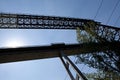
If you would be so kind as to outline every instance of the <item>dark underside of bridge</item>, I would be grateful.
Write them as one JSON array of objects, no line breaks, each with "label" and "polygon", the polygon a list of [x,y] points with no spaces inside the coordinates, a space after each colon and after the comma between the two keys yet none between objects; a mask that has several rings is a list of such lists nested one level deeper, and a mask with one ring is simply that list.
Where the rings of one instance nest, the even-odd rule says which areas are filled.
[{"label": "dark underside of bridge", "polygon": [[[30,15],[18,14],[12,14],[0,13],[0,29],[47,29],[72,30],[77,30],[77,38],[78,36],[80,40],[77,42],[83,42],[80,44],[53,44],[50,46],[39,46],[29,47],[11,48],[1,48],[0,51],[0,63],[5,63],[12,62],[23,61],[48,58],[60,57],[60,58],[68,73],[71,79],[72,80],[79,80],[79,78],[82,78],[82,80],[87,80],[87,79],[81,72],[73,63],[67,56],[83,54],[89,53],[104,52],[111,50],[109,51],[117,52],[119,55],[120,51],[119,49],[120,47],[120,28],[106,25],[104,25],[99,22],[97,22],[93,20],[84,19],[74,18],[63,17],[47,16]],[[86,38],[86,34],[84,35],[81,34],[81,32],[85,32],[89,35],[89,39],[88,37],[87,40],[91,40],[93,39],[97,41],[92,41],[84,42],[85,38],[84,40],[82,40],[81,36]],[[75,79],[70,71],[69,66],[70,64],[76,72],[76,79]]]},{"label": "dark underside of bridge", "polygon": [[[107,43],[106,41],[99,43],[92,43],[74,44],[70,44],[68,45],[62,44],[47,46],[30,47],[18,48],[0,49],[0,63],[12,62],[19,61],[29,60],[38,59],[48,58],[59,57],[61,49],[65,54],[69,56],[69,55],[73,55],[87,53],[97,52],[104,51],[109,49],[113,50],[111,49],[120,50],[118,49],[120,46],[120,28],[110,26],[101,24],[100,23],[93,20],[82,19],[76,18],[61,17],[49,16],[29,15],[19,14],[12,14],[0,13],[0,29],[54,29],[75,30],[78,28],[80,28],[80,30],[84,30],[85,32],[85,27],[83,26],[87,26],[90,30],[92,29],[93,33],[94,31],[96,36],[96,34],[100,37],[97,39],[103,38],[108,39]],[[93,23],[95,24],[91,26],[89,23]],[[109,34],[110,33],[112,34]]]},{"label": "dark underside of bridge", "polygon": [[16,48],[12,48],[0,49],[0,63],[14,62],[19,61],[31,60],[38,59],[50,58],[59,57],[60,55],[60,51],[63,51],[67,56],[81,54],[90,53],[97,52],[101,52],[109,50],[117,50],[119,51],[120,46],[120,42],[104,42],[102,43],[92,43],[76,44],[72,44],[68,45],[62,44],[55,44],[50,46],[46,46],[30,47]]}]

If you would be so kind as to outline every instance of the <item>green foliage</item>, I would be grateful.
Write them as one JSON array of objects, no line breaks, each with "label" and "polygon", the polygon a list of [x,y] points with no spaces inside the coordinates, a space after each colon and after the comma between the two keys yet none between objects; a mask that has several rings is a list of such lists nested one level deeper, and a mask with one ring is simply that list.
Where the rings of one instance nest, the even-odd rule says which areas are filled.
[{"label": "green foliage", "polygon": [[91,73],[85,74],[88,79],[89,80],[120,80],[120,75],[112,72],[110,71],[105,72],[103,71],[99,71],[96,73]]},{"label": "green foliage", "polygon": [[[116,73],[120,74],[120,50],[118,50],[118,46],[115,50],[110,50],[102,52],[93,53],[85,54],[77,55],[77,63],[83,63],[88,65],[89,66],[97,69],[107,71],[105,72],[111,71],[115,73]],[[79,30],[81,29],[77,28],[77,39],[79,43],[84,43],[97,42],[97,43],[114,41],[115,40],[114,33],[115,35],[115,31],[114,30],[105,28],[104,32],[105,30],[105,32],[102,33],[102,36],[100,32],[98,35],[96,28],[97,30],[97,24],[96,24],[93,22],[86,22],[88,23],[84,26],[84,30]]]}]

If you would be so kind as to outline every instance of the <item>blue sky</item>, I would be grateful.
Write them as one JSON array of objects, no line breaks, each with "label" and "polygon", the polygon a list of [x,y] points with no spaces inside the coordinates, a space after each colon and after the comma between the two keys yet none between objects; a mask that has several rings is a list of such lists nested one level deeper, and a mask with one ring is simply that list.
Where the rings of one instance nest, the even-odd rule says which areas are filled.
[{"label": "blue sky", "polygon": [[[103,0],[103,3],[101,8],[96,18],[94,19],[95,15],[100,4],[101,0],[0,0],[0,12],[15,13],[30,14],[45,15],[54,16],[73,17],[78,18],[93,19],[104,24],[106,24],[107,21],[114,7],[118,0]],[[0,64],[0,80],[62,80],[65,78],[66,74],[65,70],[61,62],[60,62],[59,58],[54,58],[56,59],[44,59],[31,61],[19,62],[3,64]],[[73,30],[70,31],[66,30],[21,30],[0,30],[0,47],[4,47],[7,46],[8,43],[11,43],[11,41],[18,41],[22,44],[21,46],[49,45],[52,43],[63,43],[63,42],[68,44],[71,43],[77,43],[76,38],[76,32]],[[108,24],[111,25],[115,26],[120,27],[120,23],[119,25],[120,20],[115,24],[116,21],[119,16],[120,12],[120,5],[118,5]]]}]

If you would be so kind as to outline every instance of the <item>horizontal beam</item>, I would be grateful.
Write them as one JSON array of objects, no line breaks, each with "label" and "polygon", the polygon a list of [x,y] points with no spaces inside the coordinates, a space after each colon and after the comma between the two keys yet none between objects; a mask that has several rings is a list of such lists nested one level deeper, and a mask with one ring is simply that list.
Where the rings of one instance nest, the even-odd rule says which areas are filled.
[{"label": "horizontal beam", "polygon": [[110,49],[113,50],[111,49],[115,50],[113,49],[119,50],[120,46],[120,42],[106,42],[104,43],[92,43],[76,44],[72,44],[66,45],[62,44],[47,46],[30,47],[16,48],[12,48],[0,49],[0,63],[4,63],[13,62],[20,61],[33,60],[38,59],[51,58],[58,57],[60,56],[60,52],[61,50],[68,56],[72,55],[76,55],[85,53],[89,53],[98,52],[105,51]]},{"label": "horizontal beam", "polygon": [[107,27],[113,29],[120,30],[120,28],[110,26],[106,25],[101,25],[100,23],[93,20],[87,19],[73,18],[65,17],[51,16],[47,16],[33,15],[17,14],[12,14],[0,13],[0,29],[69,29],[69,30],[73,29],[73,30],[77,28],[78,27],[82,29],[84,29],[84,27],[83,26],[89,22],[91,21],[95,23],[97,28],[98,25],[98,27],[101,26]]},{"label": "horizontal beam", "polygon": [[[47,16],[33,15],[17,14],[12,14],[0,13],[0,29],[55,29],[64,30],[62,29],[67,30],[75,30],[79,27],[80,30],[85,30],[85,25],[89,28],[93,30],[93,32],[97,34],[98,36],[102,37],[111,39],[116,41],[120,41],[120,28],[100,24],[100,23],[93,20],[85,19],[75,18],[63,17],[51,16]],[[90,26],[90,22],[91,24],[93,21],[94,25]]]},{"label": "horizontal beam", "polygon": [[15,14],[11,14],[1,13],[0,16],[0,29],[76,29],[76,27],[81,27],[82,29],[83,24],[89,21],[93,21],[92,20],[82,19],[75,18],[59,17],[55,16],[57,17],[53,16],[45,16],[31,15]]}]

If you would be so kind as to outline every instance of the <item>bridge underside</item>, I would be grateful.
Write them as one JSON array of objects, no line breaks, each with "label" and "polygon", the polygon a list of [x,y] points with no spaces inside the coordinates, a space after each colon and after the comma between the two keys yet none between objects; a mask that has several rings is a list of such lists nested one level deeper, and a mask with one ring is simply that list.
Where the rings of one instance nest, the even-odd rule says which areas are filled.
[{"label": "bridge underside", "polygon": [[[77,34],[78,38],[81,43],[82,44],[71,44],[67,45],[63,44],[54,44],[50,46],[42,46],[30,47],[12,48],[4,48],[0,49],[0,63],[4,63],[22,61],[31,60],[49,58],[60,57],[71,79],[72,80],[79,80],[79,78],[82,78],[82,80],[87,80],[87,79],[81,72],[73,63],[67,56],[83,54],[90,53],[103,52],[110,51],[108,50],[118,53],[120,53],[120,49],[119,51],[120,45],[120,28],[110,26],[106,25],[102,25],[102,24],[93,20],[84,19],[74,18],[63,17],[47,16],[30,15],[18,14],[12,14],[0,13],[0,29],[61,29],[76,30],[77,28]],[[76,72],[76,79],[75,79],[70,71],[70,70],[69,66],[71,65],[73,67]],[[85,39],[87,39],[86,37],[88,37],[88,38],[87,43],[84,43]],[[84,35],[81,34],[84,33]],[[94,41],[91,40],[93,39]],[[92,41],[89,41],[90,40]]]},{"label": "bridge underside", "polygon": [[117,50],[119,51],[120,46],[120,42],[106,42],[102,43],[92,43],[76,44],[67,45],[63,44],[57,44],[49,46],[45,46],[31,47],[16,48],[12,48],[0,49],[0,63],[6,63],[11,62],[22,61],[29,60],[40,59],[49,58],[60,57],[60,52],[63,51],[67,56],[80,54],[89,53],[97,52],[101,52],[109,50]]},{"label": "bridge underside", "polygon": [[119,29],[119,28],[106,25],[103,25],[99,23],[101,22],[97,22],[93,20],[88,19],[72,18],[66,17],[50,16],[45,16],[33,15],[17,14],[12,14],[0,13],[0,29],[70,29],[68,30],[73,29],[77,29],[77,27],[82,28],[80,29],[85,29],[82,27],[88,23],[86,22],[90,22],[91,21],[95,23],[96,24],[96,29],[98,29],[100,28],[97,28],[97,26],[100,27],[104,27],[114,29]]},{"label": "bridge underside", "polygon": [[91,31],[93,35],[94,32],[94,36],[98,38],[99,36],[99,38],[103,38],[109,41],[120,41],[120,28],[110,26],[101,24],[102,23],[97,22],[93,20],[84,19],[76,18],[63,17],[47,16],[31,15],[16,14],[12,14],[0,13],[0,29],[57,29],[61,30],[62,29],[67,30],[65,29],[70,30],[77,30],[77,28],[78,28],[83,31],[87,31],[88,32],[87,30]]}]

